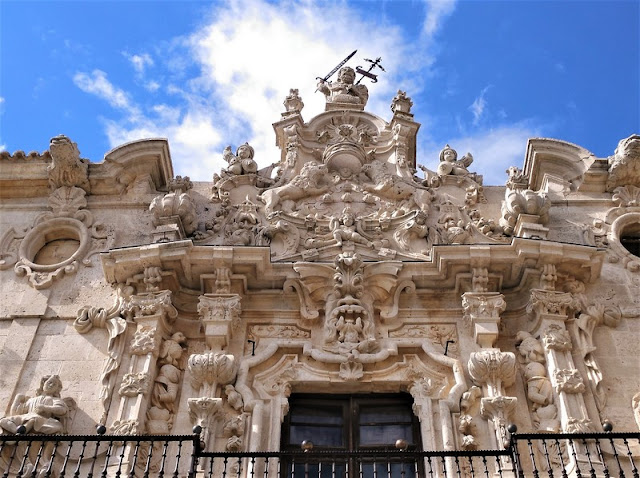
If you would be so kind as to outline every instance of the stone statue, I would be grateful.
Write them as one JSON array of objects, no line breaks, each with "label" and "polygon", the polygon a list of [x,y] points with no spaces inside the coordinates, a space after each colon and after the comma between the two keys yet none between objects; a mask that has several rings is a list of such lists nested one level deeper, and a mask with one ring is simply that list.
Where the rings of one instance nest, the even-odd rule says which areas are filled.
[{"label": "stone statue", "polygon": [[338,80],[333,82],[326,83],[325,81],[319,81],[317,89],[323,93],[327,98],[327,103],[337,103],[360,104],[364,107],[368,99],[368,88],[364,85],[354,85],[356,75],[355,71],[350,67],[342,67],[338,73]]},{"label": "stone statue", "polygon": [[537,428],[537,431],[546,432],[557,432],[560,425],[557,415],[557,408],[554,404],[553,388],[551,382],[547,376],[545,366],[538,362],[531,362],[525,367],[524,372],[527,385],[527,396],[531,402],[532,415],[533,421]]},{"label": "stone statue", "polygon": [[332,218],[330,224],[330,228],[332,231],[332,235],[338,246],[342,246],[343,241],[351,241],[355,243],[365,245],[368,247],[373,247],[373,244],[356,231],[355,220],[355,216],[351,211],[345,210],[340,218]]},{"label": "stone statue", "polygon": [[468,153],[459,160],[457,159],[458,155],[457,151],[453,149],[447,144],[441,152],[439,157],[440,161],[437,171],[439,176],[452,175],[457,175],[464,176],[469,174],[468,167],[473,161],[472,153]]},{"label": "stone statue", "polygon": [[246,143],[238,147],[235,155],[232,153],[230,145],[226,147],[223,153],[223,158],[227,161],[229,165],[226,172],[232,175],[253,174],[257,173],[257,163],[253,158],[255,153],[254,148],[247,143]]},{"label": "stone statue", "polygon": [[0,419],[0,430],[4,434],[16,434],[19,427],[22,426],[26,429],[25,433],[45,434],[49,435],[67,433],[66,423],[71,410],[75,408],[75,401],[70,398],[61,398],[62,383],[58,375],[47,375],[42,377],[36,396],[30,398],[21,393],[17,395],[11,407],[11,415]]}]

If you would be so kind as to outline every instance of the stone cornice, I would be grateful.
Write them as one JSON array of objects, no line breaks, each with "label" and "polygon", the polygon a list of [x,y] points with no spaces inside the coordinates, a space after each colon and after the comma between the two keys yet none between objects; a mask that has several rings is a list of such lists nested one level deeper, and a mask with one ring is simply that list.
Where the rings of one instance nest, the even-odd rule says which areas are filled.
[{"label": "stone cornice", "polygon": [[[165,189],[168,182],[173,175],[168,143],[166,139],[145,139],[127,143],[109,151],[101,163],[88,163],[88,174],[92,195],[121,195],[137,177],[149,176],[156,190]],[[8,160],[0,161],[0,199],[46,197],[50,193],[47,167],[52,163],[50,157],[46,152],[31,161],[14,161]]]},{"label": "stone cornice", "polygon": [[[172,290],[189,289],[203,293],[216,292],[216,272],[221,266],[230,269],[231,293],[243,294],[248,290],[268,289],[277,290],[284,288],[286,280],[298,278],[291,262],[271,262],[269,247],[195,246],[190,239],[173,242],[115,249],[101,255],[105,278],[112,283],[123,283],[150,266],[159,267],[171,273],[167,287]],[[494,245],[487,251],[485,247],[463,245],[434,247],[433,260],[421,262],[403,262],[398,280],[413,280],[417,289],[446,290],[463,283],[459,277],[466,274],[471,278],[476,248],[481,248],[483,256],[487,261],[488,275],[499,277],[500,291],[506,291],[520,287],[531,277],[540,275],[537,269],[541,262],[553,261],[558,274],[567,274],[589,284],[598,278],[603,264],[604,252],[594,247],[518,238],[514,238],[510,245]]]}]

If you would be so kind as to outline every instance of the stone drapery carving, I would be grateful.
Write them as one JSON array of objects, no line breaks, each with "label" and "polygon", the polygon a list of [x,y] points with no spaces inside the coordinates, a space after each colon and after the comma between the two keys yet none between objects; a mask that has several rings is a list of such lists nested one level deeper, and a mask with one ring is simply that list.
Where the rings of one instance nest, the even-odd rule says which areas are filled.
[{"label": "stone drapery carving", "polygon": [[631,405],[634,415],[635,420],[638,427],[640,430],[640,391],[633,396]]},{"label": "stone drapery carving", "polygon": [[[546,233],[543,227],[548,221],[551,202],[547,194],[541,191],[534,191],[526,188],[526,182],[522,180],[522,170],[512,167],[507,170],[509,178],[505,192],[505,199],[502,204],[502,216],[499,223],[503,228],[505,233],[510,235],[514,234],[523,237],[546,237]],[[535,226],[523,226],[523,223],[530,223]]]},{"label": "stone drapery carving", "polygon": [[358,85],[354,84],[356,75],[355,71],[350,67],[342,67],[338,73],[338,80],[331,82],[320,81],[317,86],[317,90],[323,93],[326,97],[327,105],[328,110],[330,105],[346,108],[350,105],[359,105],[362,109],[366,104],[369,96],[367,87],[364,85]]},{"label": "stone drapery carving", "polygon": [[35,396],[30,398],[23,394],[17,394],[11,407],[10,415],[0,419],[0,431],[4,434],[16,434],[19,427],[24,427],[26,433],[50,435],[68,433],[68,420],[70,413],[77,406],[72,398],[60,398],[63,385],[58,375],[46,375],[41,378],[40,385]]},{"label": "stone drapery carving", "polygon": [[84,334],[88,332],[94,327],[105,328],[109,337],[107,345],[107,356],[100,375],[101,387],[99,397],[103,406],[103,414],[100,421],[103,425],[106,421],[107,414],[111,399],[111,392],[114,388],[117,372],[124,352],[125,342],[126,321],[121,315],[122,305],[133,292],[133,288],[129,286],[119,285],[116,290],[116,298],[113,305],[108,309],[86,306],[80,309],[74,322],[74,327],[79,333]]},{"label": "stone drapery carving", "polygon": [[614,155],[608,158],[608,168],[609,176],[607,182],[607,190],[612,191],[617,187],[631,185],[640,187],[640,171],[638,168],[638,161],[640,157],[640,135],[634,134],[620,141],[615,151]]}]

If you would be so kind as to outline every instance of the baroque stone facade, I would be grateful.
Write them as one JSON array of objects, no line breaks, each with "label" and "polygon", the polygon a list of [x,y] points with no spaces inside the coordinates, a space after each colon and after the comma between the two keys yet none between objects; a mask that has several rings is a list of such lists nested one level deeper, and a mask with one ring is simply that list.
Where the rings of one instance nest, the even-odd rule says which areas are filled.
[{"label": "baroque stone facade", "polygon": [[0,430],[11,435],[21,423],[34,433],[92,433],[98,423],[119,434],[185,434],[199,424],[207,450],[253,451],[281,449],[282,428],[292,394],[410,394],[424,450],[501,448],[507,443],[506,425],[516,423],[521,431],[601,431],[605,419],[621,431],[639,428],[640,364],[636,353],[640,335],[640,135],[624,139],[610,158],[598,158],[577,145],[550,139],[530,139],[523,168],[508,168],[505,186],[486,186],[472,166],[495,159],[460,156],[451,145],[444,146],[436,172],[416,163],[417,124],[411,113],[412,102],[402,90],[393,99],[389,122],[365,111],[367,87],[354,88],[351,71],[343,69],[335,82],[321,85],[328,109],[305,123],[302,100],[293,88],[285,100],[285,111],[274,127],[281,156],[275,167],[259,170],[249,143],[222,153],[229,167],[214,174],[212,183],[196,183],[174,174],[166,140],[139,140],[111,150],[100,164],[81,159],[77,145],[64,135],[53,138],[47,153],[0,155],[0,295]]}]

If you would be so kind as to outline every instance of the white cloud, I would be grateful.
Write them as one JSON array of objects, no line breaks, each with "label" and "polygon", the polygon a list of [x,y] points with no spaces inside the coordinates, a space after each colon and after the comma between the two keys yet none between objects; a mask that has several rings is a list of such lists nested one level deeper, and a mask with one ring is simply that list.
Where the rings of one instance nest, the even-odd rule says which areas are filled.
[{"label": "white cloud", "polygon": [[487,101],[485,96],[491,85],[489,85],[483,89],[478,97],[476,97],[472,104],[468,107],[474,115],[473,124],[477,125],[482,117],[484,112],[487,105]]},{"label": "white cloud", "polygon": [[[484,185],[503,185],[506,180],[506,169],[513,165],[522,167],[528,138],[540,136],[543,128],[526,122],[521,122],[513,125],[504,125],[491,129],[479,131],[473,134],[449,139],[448,144],[457,151],[459,157],[468,152],[472,153],[474,160],[469,170],[483,175]],[[420,148],[419,157],[425,165],[434,171],[437,167],[439,154],[444,145],[426,144]]]},{"label": "white cloud", "polygon": [[5,102],[5,98],[1,96],[0,97],[0,105],[4,103]]},{"label": "white cloud", "polygon": [[89,74],[82,72],[77,72],[73,78],[74,83],[82,90],[95,95],[107,101],[113,107],[127,112],[132,115],[139,115],[138,108],[132,104],[128,94],[123,90],[113,85],[107,78],[107,74],[103,71],[96,69]]},{"label": "white cloud", "polygon": [[143,75],[146,68],[154,65],[154,61],[148,53],[136,54],[131,54],[127,52],[121,53],[129,60],[138,75]]},{"label": "white cloud", "polygon": [[[317,77],[322,77],[355,48],[360,49],[349,65],[367,67],[362,58],[381,58],[387,72],[380,75],[378,83],[371,87],[367,110],[385,118],[390,116],[389,103],[399,87],[413,96],[422,89],[425,77],[417,71],[424,72],[433,57],[431,40],[455,6],[455,1],[427,1],[421,39],[428,42],[405,38],[400,27],[367,20],[366,15],[345,3],[308,0],[299,2],[258,0],[228,0],[216,4],[200,29],[185,37],[173,39],[154,55],[155,61],[147,54],[126,55],[136,71],[137,84],[148,91],[167,94],[162,104],[150,105],[132,101],[132,95],[111,84],[102,70],[76,74],[74,81],[82,90],[105,99],[112,106],[126,113],[123,118],[104,120],[111,147],[137,138],[165,136],[169,138],[176,174],[188,174],[195,180],[210,180],[212,175],[226,165],[220,154],[227,143],[235,147],[247,141],[256,149],[256,160],[262,168],[280,159],[280,152],[276,147],[271,123],[279,120],[284,107],[282,103],[290,88],[298,88],[305,105],[302,115],[307,120],[324,110],[324,95],[315,92]],[[151,80],[142,78],[145,71],[152,65],[157,73],[163,67],[168,76]],[[199,72],[197,77],[186,76],[193,71]]]},{"label": "white cloud", "polygon": [[423,22],[422,31],[423,36],[431,37],[437,33],[448,16],[452,14],[455,8],[456,0],[425,0],[425,6],[427,11],[425,21]]}]

